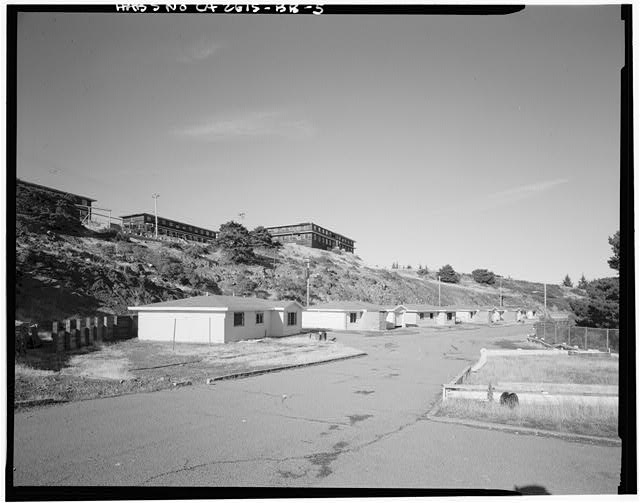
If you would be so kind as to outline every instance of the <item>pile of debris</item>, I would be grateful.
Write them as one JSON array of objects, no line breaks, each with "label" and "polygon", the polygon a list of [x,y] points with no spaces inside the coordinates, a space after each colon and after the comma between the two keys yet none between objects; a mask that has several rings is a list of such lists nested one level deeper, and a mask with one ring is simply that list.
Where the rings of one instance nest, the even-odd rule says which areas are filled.
[{"label": "pile of debris", "polygon": [[575,345],[570,345],[564,342],[555,344],[551,344],[547,342],[542,338],[539,338],[534,335],[527,335],[527,341],[541,344],[545,347],[551,349],[555,349],[568,350],[575,351],[581,349]]}]

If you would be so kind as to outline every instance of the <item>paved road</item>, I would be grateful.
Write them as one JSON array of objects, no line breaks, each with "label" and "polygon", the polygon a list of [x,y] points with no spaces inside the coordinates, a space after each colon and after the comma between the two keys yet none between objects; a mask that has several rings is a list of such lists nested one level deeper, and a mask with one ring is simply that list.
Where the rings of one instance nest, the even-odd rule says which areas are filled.
[{"label": "paved road", "polygon": [[357,334],[338,334],[339,342],[368,351],[366,357],[238,380],[153,393],[82,402],[15,413],[14,485],[292,486],[437,488],[480,488],[513,490],[517,486],[541,486],[550,494],[615,493],[619,482],[620,449],[433,422],[424,417],[439,395],[441,384],[456,375],[467,363],[478,359],[480,347],[493,347],[523,338],[524,327],[487,328],[421,333],[414,330],[367,337]]}]

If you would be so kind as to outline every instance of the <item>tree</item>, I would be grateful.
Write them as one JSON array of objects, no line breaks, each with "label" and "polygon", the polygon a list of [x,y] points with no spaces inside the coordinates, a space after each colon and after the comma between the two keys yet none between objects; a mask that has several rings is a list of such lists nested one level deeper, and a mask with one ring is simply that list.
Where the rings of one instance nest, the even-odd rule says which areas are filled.
[{"label": "tree", "polygon": [[586,289],[588,285],[588,283],[583,273],[577,286],[577,287],[581,289]]},{"label": "tree", "polygon": [[252,246],[254,247],[271,249],[276,248],[282,246],[281,243],[272,239],[272,236],[266,228],[262,226],[258,226],[249,233]]},{"label": "tree", "polygon": [[567,274],[564,279],[562,284],[566,287],[573,287],[573,284],[568,274]]},{"label": "tree", "polygon": [[255,258],[251,236],[248,230],[242,225],[233,221],[220,225],[219,233],[216,241],[222,250],[233,263],[251,263]]},{"label": "tree", "polygon": [[608,259],[608,263],[611,268],[619,272],[620,250],[620,233],[618,229],[614,235],[608,238],[608,241],[612,248],[613,255]]},{"label": "tree", "polygon": [[453,268],[450,264],[445,264],[438,272],[441,281],[447,283],[458,283],[460,280],[460,276]]},{"label": "tree", "polygon": [[420,266],[419,270],[417,272],[418,275],[422,277],[427,276],[429,272],[427,267],[426,266],[424,267]]},{"label": "tree", "polygon": [[474,280],[478,283],[491,285],[495,283],[496,277],[494,273],[486,269],[476,269],[472,271],[472,276]]},{"label": "tree", "polygon": [[576,316],[577,325],[602,328],[617,328],[619,321],[619,279],[614,277],[597,279],[590,282],[587,287],[587,294],[588,298],[584,300],[578,299],[570,301],[571,308]]}]

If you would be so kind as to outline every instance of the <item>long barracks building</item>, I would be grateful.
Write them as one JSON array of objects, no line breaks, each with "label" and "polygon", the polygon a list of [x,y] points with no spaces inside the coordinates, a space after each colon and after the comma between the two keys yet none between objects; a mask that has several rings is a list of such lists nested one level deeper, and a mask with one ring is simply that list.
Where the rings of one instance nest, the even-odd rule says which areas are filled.
[{"label": "long barracks building", "polygon": [[[217,232],[212,230],[195,226],[181,222],[164,218],[159,216],[158,219],[158,235],[200,242],[209,242],[215,240]],[[155,216],[148,213],[138,213],[121,217],[123,222],[123,229],[136,234],[151,235],[155,234]]]},{"label": "long barracks building", "polygon": [[294,243],[308,247],[329,250],[337,247],[348,252],[353,253],[355,248],[355,241],[325,228],[319,226],[313,223],[302,223],[293,225],[270,227],[267,228],[273,239],[282,243]]}]

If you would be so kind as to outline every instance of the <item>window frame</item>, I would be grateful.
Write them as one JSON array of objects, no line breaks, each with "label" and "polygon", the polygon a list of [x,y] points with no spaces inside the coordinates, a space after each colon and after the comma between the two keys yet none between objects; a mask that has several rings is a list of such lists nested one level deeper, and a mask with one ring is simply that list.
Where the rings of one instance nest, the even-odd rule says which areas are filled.
[{"label": "window frame", "polygon": [[233,313],[234,317],[233,321],[234,323],[234,327],[243,326],[245,325],[245,319],[244,312],[235,312]]}]

